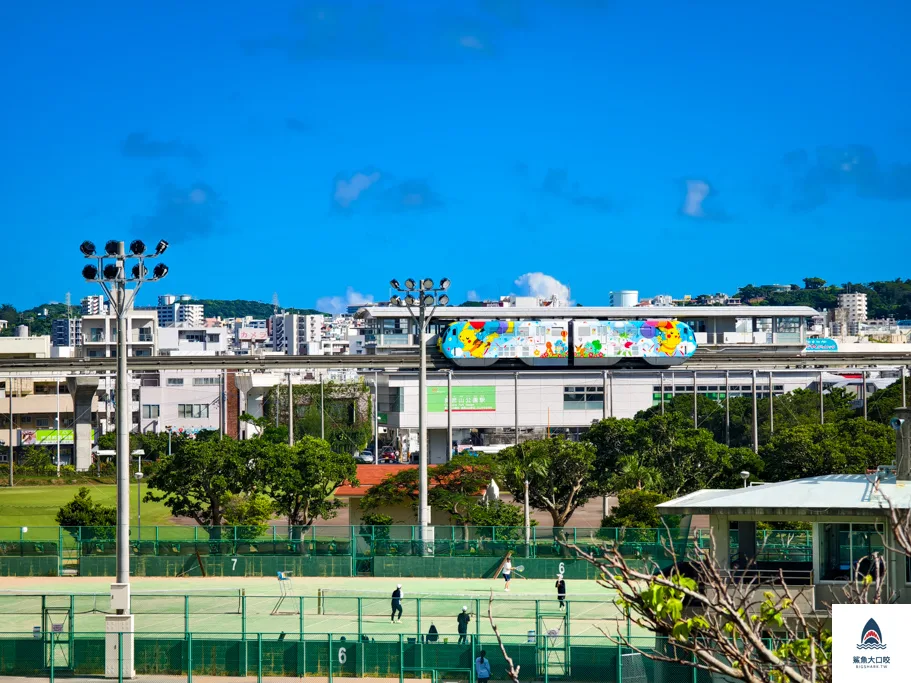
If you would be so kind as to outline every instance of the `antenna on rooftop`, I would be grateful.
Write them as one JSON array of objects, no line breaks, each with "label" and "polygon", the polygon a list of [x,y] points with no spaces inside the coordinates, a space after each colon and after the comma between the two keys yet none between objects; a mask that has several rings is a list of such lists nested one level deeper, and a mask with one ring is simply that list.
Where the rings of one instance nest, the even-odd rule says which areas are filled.
[{"label": "antenna on rooftop", "polygon": [[279,312],[279,298],[277,292],[274,292],[272,298],[273,312],[276,316]]}]

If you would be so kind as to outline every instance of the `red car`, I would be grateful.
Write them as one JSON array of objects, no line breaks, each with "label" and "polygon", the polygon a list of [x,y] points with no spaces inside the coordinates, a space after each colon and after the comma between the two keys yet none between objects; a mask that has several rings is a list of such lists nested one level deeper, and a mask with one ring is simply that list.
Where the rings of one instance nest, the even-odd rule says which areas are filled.
[{"label": "red car", "polygon": [[382,463],[395,463],[399,461],[398,452],[394,448],[390,447],[385,447],[380,451],[379,462]]}]

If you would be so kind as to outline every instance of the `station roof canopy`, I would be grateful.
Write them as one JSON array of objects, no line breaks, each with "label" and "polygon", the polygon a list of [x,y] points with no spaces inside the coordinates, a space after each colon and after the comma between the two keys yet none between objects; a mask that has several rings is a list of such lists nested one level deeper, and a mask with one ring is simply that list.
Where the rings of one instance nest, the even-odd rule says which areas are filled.
[{"label": "station roof canopy", "polygon": [[[530,320],[543,319],[585,318],[600,319],[666,319],[757,318],[806,318],[821,315],[815,309],[805,306],[683,306],[661,307],[584,307],[537,307],[531,308],[488,306],[452,306],[437,308],[433,316],[438,319],[451,320],[524,319]],[[409,316],[407,307],[385,306],[368,306],[359,311],[359,316],[369,318],[400,318]]]},{"label": "station roof canopy", "polygon": [[911,508],[911,482],[896,482],[895,475],[888,475],[880,479],[877,486],[875,474],[846,474],[821,476],[733,489],[704,489],[661,504],[657,506],[663,515],[688,515],[693,514],[751,516],[771,515],[804,518],[816,516],[861,516],[882,517],[888,514],[889,500],[896,509]]}]

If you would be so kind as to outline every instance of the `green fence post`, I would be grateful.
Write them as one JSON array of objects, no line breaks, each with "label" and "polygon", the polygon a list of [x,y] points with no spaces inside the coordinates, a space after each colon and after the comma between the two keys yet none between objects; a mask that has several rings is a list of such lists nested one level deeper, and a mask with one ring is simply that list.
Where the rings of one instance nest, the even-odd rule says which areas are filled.
[{"label": "green fence post", "polygon": [[404,647],[403,634],[399,634],[399,679],[400,683],[404,683]]},{"label": "green fence post", "polygon": [[157,547],[160,541],[160,533],[159,526],[155,526],[155,535],[156,551],[156,555],[158,554],[158,550]]},{"label": "green fence post", "polygon": [[194,528],[194,542],[198,541],[198,533],[199,527],[197,526],[195,527]]},{"label": "green fence post", "polygon": [[350,524],[349,529],[349,533],[350,543],[349,550],[351,558],[351,569],[350,576],[357,576],[357,562],[356,558],[357,554],[356,549],[357,543],[356,541],[355,526]]},{"label": "green fence post", "polygon": [[276,538],[276,526],[272,526],[272,542],[275,543],[277,539]]},{"label": "green fence post", "polygon": [[[694,666],[692,670],[692,683],[698,683],[698,669]],[[691,653],[693,663],[697,663],[697,660],[695,652]]]},{"label": "green fence post", "polygon": [[480,636],[480,599],[475,599],[475,619],[476,641]]},{"label": "green fence post", "polygon": [[123,679],[123,632],[118,630],[118,683],[122,683]]},{"label": "green fence post", "polygon": [[358,631],[359,641],[360,643],[362,632],[363,632],[362,623],[363,614],[362,607],[362,598],[358,596],[357,601],[357,609]]},{"label": "green fence post", "polygon": [[242,657],[243,667],[243,676],[247,676],[249,670],[248,667],[248,651],[246,617],[246,597],[245,592],[241,597],[241,610],[242,632],[242,643],[243,653]]},{"label": "green fence post", "polygon": [[[544,643],[544,679],[545,683],[549,683],[549,654],[548,639],[545,633],[543,637]],[[622,679],[618,677],[617,683],[622,683]],[[542,637],[536,633],[536,639]]]},{"label": "green fence post", "polygon": [[328,642],[328,683],[332,683],[333,679],[333,654],[332,650],[333,644],[333,640],[332,633],[327,634]]},{"label": "green fence post", "polygon": [[189,595],[185,593],[184,598],[184,614],[185,634],[188,634],[190,631],[190,622],[189,599]]},{"label": "green fence post", "polygon": [[58,576],[62,576],[63,572],[63,528],[58,526]]},{"label": "green fence post", "polygon": [[422,598],[416,598],[416,609],[417,613],[416,616],[417,632],[416,634],[419,641],[422,632],[421,625]]},{"label": "green fence post", "polygon": [[299,600],[299,626],[300,640],[303,640],[304,632],[304,597],[300,595]]},{"label": "green fence post", "polygon": [[618,638],[617,645],[617,679],[618,683],[622,683],[622,646],[620,641]]},{"label": "green fence post", "polygon": [[192,632],[187,631],[186,635],[187,643],[187,683],[192,683],[193,656],[192,651]]},{"label": "green fence post", "polygon": [[50,641],[51,646],[50,653],[50,679],[49,677],[50,683],[54,683],[55,679],[55,634],[52,629],[50,636],[51,636]]},{"label": "green fence post", "polygon": [[262,683],[262,633],[257,633],[257,641],[258,651],[257,660],[258,658],[257,667],[257,683]]}]

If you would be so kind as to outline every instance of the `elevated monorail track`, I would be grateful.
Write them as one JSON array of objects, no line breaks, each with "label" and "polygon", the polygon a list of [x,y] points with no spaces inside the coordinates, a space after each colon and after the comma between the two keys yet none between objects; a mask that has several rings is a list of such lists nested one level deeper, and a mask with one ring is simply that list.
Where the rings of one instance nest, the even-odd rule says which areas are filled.
[{"label": "elevated monorail track", "polygon": [[[880,367],[911,366],[911,352],[859,354],[838,352],[805,354],[775,350],[707,349],[703,347],[683,365],[667,368],[623,361],[613,366],[601,367],[595,366],[531,367],[523,363],[504,360],[489,368],[458,368],[436,351],[428,354],[428,371],[451,370],[458,373],[473,374],[502,371],[535,372],[585,372],[592,373],[613,370],[653,372],[772,369],[874,369]],[[168,356],[133,357],[128,358],[128,370],[136,372],[149,372],[175,370],[190,371],[208,371],[226,369],[249,372],[282,371],[316,369],[351,369],[390,372],[419,370],[419,359],[417,353],[367,356]],[[0,358],[0,376],[23,376],[52,373],[97,375],[116,371],[116,358]]]}]

